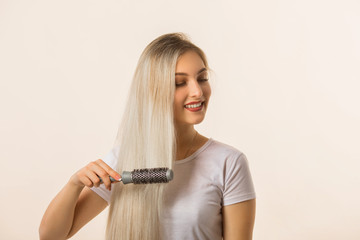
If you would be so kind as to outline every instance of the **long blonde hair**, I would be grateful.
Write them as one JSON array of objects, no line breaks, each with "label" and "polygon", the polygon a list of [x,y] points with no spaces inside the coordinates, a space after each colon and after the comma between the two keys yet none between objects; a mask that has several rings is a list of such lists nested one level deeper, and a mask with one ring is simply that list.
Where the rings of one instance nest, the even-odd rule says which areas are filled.
[{"label": "long blonde hair", "polygon": [[[133,79],[124,113],[114,145],[119,147],[119,157],[116,169],[119,173],[135,169],[161,167],[173,168],[176,154],[176,135],[174,124],[173,106],[175,87],[175,69],[178,58],[187,51],[195,51],[202,58],[204,65],[208,67],[205,55],[201,49],[196,46],[182,33],[173,33],[160,36],[151,42],[145,49],[139,59]],[[132,184],[124,185],[120,183],[113,185],[106,234],[106,240],[134,239],[147,240],[156,240],[161,238],[160,223],[159,219],[161,215],[163,196],[166,184],[152,184],[136,185]]]}]

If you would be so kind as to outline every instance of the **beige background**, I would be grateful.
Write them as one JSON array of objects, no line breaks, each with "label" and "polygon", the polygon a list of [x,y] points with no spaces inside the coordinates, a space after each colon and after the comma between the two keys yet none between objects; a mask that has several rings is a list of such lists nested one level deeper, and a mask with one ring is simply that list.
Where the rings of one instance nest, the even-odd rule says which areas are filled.
[{"label": "beige background", "polygon": [[[48,204],[73,173],[89,162],[103,157],[110,149],[114,140],[135,66],[141,52],[150,41],[164,33],[180,31],[188,33],[196,44],[203,48],[216,75],[213,81],[213,94],[206,120],[196,128],[205,135],[232,145],[244,152],[248,157],[257,193],[257,211],[254,234],[254,240],[312,240],[359,239],[360,199],[359,189],[360,181],[360,126],[360,82],[360,2],[356,0],[325,0],[181,1],[20,1],[0,0],[0,92],[1,116],[0,120],[1,170],[0,239],[38,239],[38,226]],[[73,239],[103,239],[107,212],[105,211],[80,231]]]}]

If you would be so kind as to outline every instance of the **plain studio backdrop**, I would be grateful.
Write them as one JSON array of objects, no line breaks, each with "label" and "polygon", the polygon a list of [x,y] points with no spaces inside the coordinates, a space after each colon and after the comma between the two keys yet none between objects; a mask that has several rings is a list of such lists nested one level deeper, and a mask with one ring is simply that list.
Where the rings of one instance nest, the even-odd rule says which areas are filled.
[{"label": "plain studio backdrop", "polygon": [[[104,156],[111,149],[125,105],[130,84],[139,56],[148,43],[162,34],[173,32],[184,32],[205,51],[215,75],[211,81],[213,93],[205,121],[195,128],[203,134],[236,147],[247,155],[257,194],[257,211],[254,232],[254,240],[352,240],[359,239],[360,199],[360,125],[360,2],[356,0],[326,0],[182,1],[50,1],[0,0],[0,116],[1,172],[0,239],[38,239],[38,228],[46,207],[74,173],[88,163]],[[107,209],[82,229],[72,239],[104,239]]]}]

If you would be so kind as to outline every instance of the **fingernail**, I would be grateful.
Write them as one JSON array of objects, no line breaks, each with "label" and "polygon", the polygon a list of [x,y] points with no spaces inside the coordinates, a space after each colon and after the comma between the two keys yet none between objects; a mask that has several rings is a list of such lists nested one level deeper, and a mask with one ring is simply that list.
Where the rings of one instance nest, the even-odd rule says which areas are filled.
[{"label": "fingernail", "polygon": [[115,176],[116,180],[120,180],[120,175],[119,174]]}]

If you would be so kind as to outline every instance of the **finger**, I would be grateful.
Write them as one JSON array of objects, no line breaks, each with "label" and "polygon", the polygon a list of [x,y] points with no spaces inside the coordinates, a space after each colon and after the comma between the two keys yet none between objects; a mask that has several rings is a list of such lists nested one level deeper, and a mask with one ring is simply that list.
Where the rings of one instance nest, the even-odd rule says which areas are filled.
[{"label": "finger", "polygon": [[93,186],[98,187],[100,186],[100,180],[98,176],[95,172],[91,171],[88,171],[87,173],[87,177],[90,179],[93,184]]},{"label": "finger", "polygon": [[100,159],[99,159],[95,161],[98,165],[102,167],[108,174],[109,175],[115,179],[115,180],[119,181],[121,179],[121,175],[117,172],[114,170],[108,165]]},{"label": "finger", "polygon": [[[94,161],[90,166],[90,167],[96,174],[97,175],[101,178],[100,182],[101,184],[101,179],[107,189],[111,190],[111,182],[110,177],[107,171],[99,165],[97,161]],[[110,167],[108,166],[104,163],[108,168]]]},{"label": "finger", "polygon": [[90,188],[93,187],[93,182],[85,175],[82,176],[78,179],[86,186]]},{"label": "finger", "polygon": [[93,163],[89,165],[90,169],[99,177],[102,179],[101,180],[99,178],[99,186],[101,182],[102,181],[103,182],[106,188],[110,190],[111,188],[111,182],[109,176],[109,175],[106,171],[106,170],[101,167],[101,166],[96,163],[98,162],[93,162]]}]

